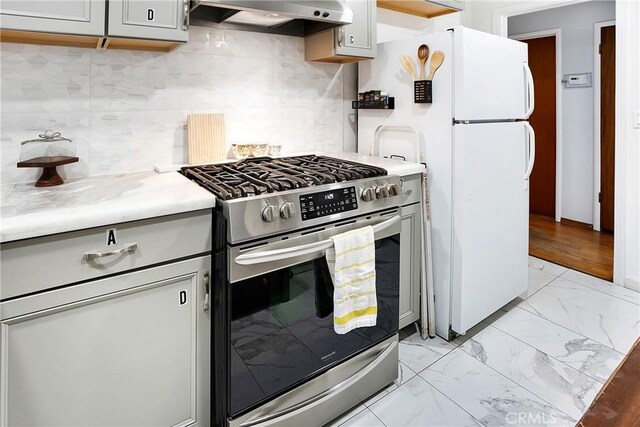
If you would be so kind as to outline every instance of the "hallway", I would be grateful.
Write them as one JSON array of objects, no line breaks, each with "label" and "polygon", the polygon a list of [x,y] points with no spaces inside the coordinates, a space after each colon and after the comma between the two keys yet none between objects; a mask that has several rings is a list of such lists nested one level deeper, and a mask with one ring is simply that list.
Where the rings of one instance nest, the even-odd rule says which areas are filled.
[{"label": "hallway", "polygon": [[529,251],[530,255],[539,258],[610,281],[613,279],[613,234],[606,232],[596,232],[586,225],[564,220],[559,223],[550,217],[531,213],[530,218],[530,226]]}]

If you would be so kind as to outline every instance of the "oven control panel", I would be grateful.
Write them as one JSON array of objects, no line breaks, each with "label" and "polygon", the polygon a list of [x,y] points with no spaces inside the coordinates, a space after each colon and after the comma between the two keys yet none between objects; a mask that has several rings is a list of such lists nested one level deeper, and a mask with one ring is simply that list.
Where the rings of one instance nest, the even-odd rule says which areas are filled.
[{"label": "oven control panel", "polygon": [[299,195],[302,219],[304,221],[347,211],[358,209],[358,199],[355,186],[344,188],[309,194]]}]

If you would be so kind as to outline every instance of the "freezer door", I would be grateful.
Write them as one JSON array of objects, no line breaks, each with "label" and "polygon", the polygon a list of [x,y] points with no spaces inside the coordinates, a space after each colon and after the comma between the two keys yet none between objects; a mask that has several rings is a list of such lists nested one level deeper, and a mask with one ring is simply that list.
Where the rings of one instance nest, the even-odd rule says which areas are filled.
[{"label": "freezer door", "polygon": [[454,27],[454,34],[454,119],[460,121],[526,119],[533,111],[533,80],[527,64],[528,52],[525,43],[462,27]]},{"label": "freezer door", "polygon": [[528,276],[528,206],[529,202],[528,179],[531,163],[532,134],[526,122],[509,122],[488,124],[467,124],[454,126],[453,217],[451,319],[451,328],[454,332],[462,334],[513,299],[527,290]]}]

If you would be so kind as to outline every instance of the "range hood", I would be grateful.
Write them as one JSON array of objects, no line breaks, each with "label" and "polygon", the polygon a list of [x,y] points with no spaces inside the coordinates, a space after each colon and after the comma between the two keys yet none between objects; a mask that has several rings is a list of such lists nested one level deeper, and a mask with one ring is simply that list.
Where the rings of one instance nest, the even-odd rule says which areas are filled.
[{"label": "range hood", "polygon": [[200,0],[192,3],[193,7],[191,13],[190,20],[192,25],[217,26],[236,29],[300,36],[304,36],[335,27],[350,24],[353,18],[353,13],[343,0]]}]

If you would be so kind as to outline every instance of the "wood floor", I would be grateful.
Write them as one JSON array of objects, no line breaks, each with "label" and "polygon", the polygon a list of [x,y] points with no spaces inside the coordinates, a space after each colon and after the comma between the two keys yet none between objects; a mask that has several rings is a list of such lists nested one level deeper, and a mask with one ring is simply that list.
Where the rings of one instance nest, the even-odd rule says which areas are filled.
[{"label": "wood floor", "polygon": [[536,214],[530,214],[530,228],[529,251],[530,255],[576,270],[611,281],[613,277],[613,234],[606,232],[595,232],[588,225],[564,220],[559,223],[550,217]]},{"label": "wood floor", "polygon": [[640,340],[639,340],[604,388],[578,424],[579,427],[597,427],[601,426],[614,427],[636,427],[640,425]]}]

